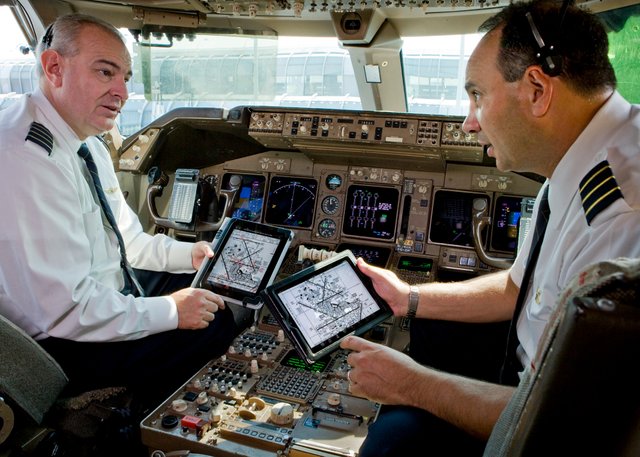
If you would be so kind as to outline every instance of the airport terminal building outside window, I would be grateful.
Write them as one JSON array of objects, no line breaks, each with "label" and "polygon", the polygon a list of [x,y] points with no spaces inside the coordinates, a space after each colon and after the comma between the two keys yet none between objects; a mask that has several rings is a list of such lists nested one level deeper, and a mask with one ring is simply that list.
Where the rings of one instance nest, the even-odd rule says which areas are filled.
[{"label": "airport terminal building outside window", "polygon": [[[209,106],[229,109],[239,105],[262,105],[359,110],[361,106],[354,72],[348,52],[340,47],[336,39],[309,39],[278,37],[259,50],[265,55],[248,54],[235,44],[205,52],[198,51],[198,38],[192,43],[174,43],[174,47],[152,56],[154,82],[146,94],[142,76],[136,61],[140,58],[131,38],[135,74],[129,86],[130,98],[118,121],[123,134],[129,135],[171,109],[186,106]],[[414,37],[404,39],[402,56],[409,112],[442,115],[465,115],[468,108],[467,96],[464,90],[464,73],[468,58],[481,36],[477,34],[441,37]],[[0,7],[0,22],[4,35],[0,47],[0,110],[23,93],[31,92],[36,86],[35,64],[32,53],[22,54],[18,48],[25,43],[8,7]],[[615,24],[618,30],[610,32],[610,56],[617,74],[620,92],[633,103],[640,103],[640,83],[636,77],[640,60],[640,17],[631,15],[624,24]],[[266,79],[261,77],[266,67],[275,68],[275,74]],[[218,88],[217,93],[210,93],[211,88]],[[127,30],[122,30],[127,36],[131,36]]]}]

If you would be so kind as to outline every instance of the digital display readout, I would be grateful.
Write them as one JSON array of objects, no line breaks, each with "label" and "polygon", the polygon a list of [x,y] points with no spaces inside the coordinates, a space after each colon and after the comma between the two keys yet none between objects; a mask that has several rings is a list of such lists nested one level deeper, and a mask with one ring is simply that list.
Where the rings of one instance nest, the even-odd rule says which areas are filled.
[{"label": "digital display readout", "polygon": [[385,267],[389,258],[391,253],[391,249],[386,247],[373,246],[369,246],[361,244],[351,243],[341,243],[336,250],[340,252],[347,249],[351,251],[356,258],[361,257],[369,264],[381,267]]},{"label": "digital display readout", "polygon": [[299,356],[295,350],[291,350],[283,359],[280,363],[281,365],[299,369],[300,370],[321,373],[325,371],[327,367],[328,363],[330,359],[328,356],[316,361],[312,364],[307,363]]},{"label": "digital display readout", "polygon": [[399,270],[403,270],[416,272],[427,273],[432,271],[433,265],[433,260],[429,258],[414,257],[408,256],[402,256],[398,262],[397,267]]},{"label": "digital display readout", "polygon": [[266,208],[265,223],[298,228],[308,228],[312,225],[315,206],[318,183],[315,179],[290,177],[275,176],[271,180]]},{"label": "digital display readout", "polygon": [[398,189],[389,187],[356,185],[352,185],[347,189],[345,211],[343,221],[343,234],[379,239],[394,239],[398,210],[399,193]]}]

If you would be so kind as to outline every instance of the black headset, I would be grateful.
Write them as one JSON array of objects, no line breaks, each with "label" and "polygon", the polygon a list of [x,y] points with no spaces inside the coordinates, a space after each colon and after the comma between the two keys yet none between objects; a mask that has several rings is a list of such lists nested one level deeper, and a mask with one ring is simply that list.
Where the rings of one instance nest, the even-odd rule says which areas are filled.
[{"label": "black headset", "polygon": [[[531,12],[526,12],[526,16],[529,26],[538,48],[536,53],[536,57],[544,73],[552,77],[557,76],[563,71],[563,58],[558,52],[555,44],[545,42],[534,22]],[[572,0],[564,0],[560,12],[560,18],[558,28],[558,32],[560,32],[568,6],[572,3]]]},{"label": "black headset", "polygon": [[43,51],[49,48],[51,45],[53,38],[53,24],[54,23],[50,24],[45,33],[42,39],[43,47]]}]

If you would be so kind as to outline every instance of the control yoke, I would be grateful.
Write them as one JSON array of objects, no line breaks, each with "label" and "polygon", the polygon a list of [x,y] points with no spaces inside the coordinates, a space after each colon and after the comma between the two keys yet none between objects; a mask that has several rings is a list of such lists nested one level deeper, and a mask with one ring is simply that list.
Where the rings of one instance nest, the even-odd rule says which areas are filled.
[{"label": "control yoke", "polygon": [[[168,176],[164,173],[157,170],[150,171],[148,176],[150,184],[147,190],[147,204],[149,212],[153,221],[156,225],[170,229],[185,231],[206,232],[217,232],[222,225],[225,217],[231,217],[238,192],[240,188],[241,178],[236,175],[232,176],[229,182],[229,189],[220,189],[219,194],[224,200],[224,206],[220,216],[215,222],[207,221],[202,217],[198,217],[197,206],[204,204],[203,197],[204,192],[198,194],[194,209],[194,216],[190,222],[180,222],[172,218],[164,218],[159,215],[156,204],[156,198],[161,197],[164,189],[169,182]],[[213,187],[206,179],[200,181],[197,185],[204,186],[209,186],[212,194],[210,208],[216,208],[213,212],[217,213],[218,200]],[[207,218],[215,220],[216,214],[209,214]]]},{"label": "control yoke", "polygon": [[476,198],[473,203],[473,216],[472,220],[473,228],[473,237],[477,254],[481,261],[490,266],[495,268],[506,269],[510,267],[516,258],[502,258],[489,255],[485,250],[482,238],[482,231],[491,225],[491,217],[488,215],[489,209],[487,200]]}]

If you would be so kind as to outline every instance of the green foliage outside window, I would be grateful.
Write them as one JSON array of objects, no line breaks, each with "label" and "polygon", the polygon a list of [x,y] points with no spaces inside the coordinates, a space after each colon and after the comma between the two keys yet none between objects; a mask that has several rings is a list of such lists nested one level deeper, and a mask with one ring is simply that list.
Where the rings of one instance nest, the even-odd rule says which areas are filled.
[{"label": "green foliage outside window", "polygon": [[640,103],[640,16],[634,15],[629,17],[620,31],[609,33],[610,50],[609,48],[610,59],[614,68],[618,82],[618,90],[629,102],[637,104]]}]

